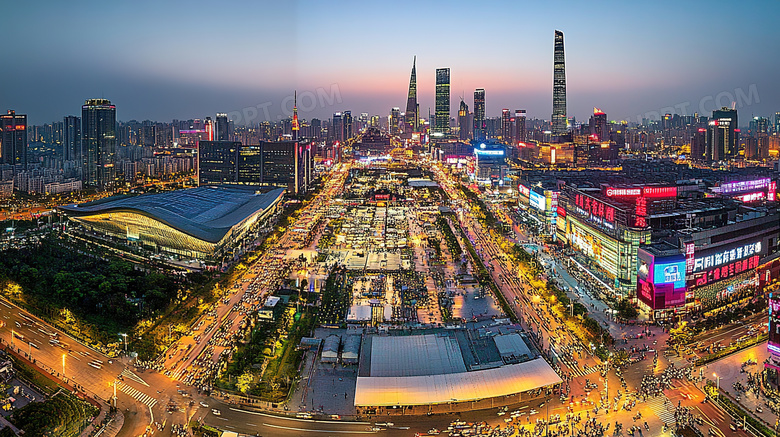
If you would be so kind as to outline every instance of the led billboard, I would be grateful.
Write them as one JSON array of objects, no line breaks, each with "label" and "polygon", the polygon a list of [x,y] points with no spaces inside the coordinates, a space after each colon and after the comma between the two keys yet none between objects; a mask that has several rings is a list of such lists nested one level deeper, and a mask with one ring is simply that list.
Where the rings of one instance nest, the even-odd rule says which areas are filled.
[{"label": "led billboard", "polygon": [[653,282],[656,286],[664,284],[673,284],[675,289],[680,289],[685,287],[685,280],[686,262],[683,260],[669,263],[660,263],[655,265],[654,268]]}]

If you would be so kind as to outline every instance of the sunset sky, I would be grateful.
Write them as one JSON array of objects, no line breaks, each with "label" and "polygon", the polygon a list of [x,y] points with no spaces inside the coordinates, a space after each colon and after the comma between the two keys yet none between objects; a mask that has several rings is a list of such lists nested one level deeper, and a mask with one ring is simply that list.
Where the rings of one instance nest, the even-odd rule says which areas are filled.
[{"label": "sunset sky", "polygon": [[488,116],[498,116],[502,108],[527,109],[529,117],[550,118],[552,102],[553,31],[560,28],[565,34],[569,114],[585,121],[595,105],[605,111],[612,120],[630,120],[677,106],[680,112],[712,111],[716,100],[724,104],[739,92],[752,98],[738,102],[741,121],[753,115],[773,116],[780,108],[780,25],[778,2],[672,1],[642,2],[487,2],[465,1],[430,2],[292,1],[277,2],[127,2],[18,2],[0,14],[4,53],[0,74],[0,108],[28,114],[31,124],[47,123],[78,112],[85,98],[104,97],[115,103],[119,120],[158,120],[201,118],[219,112],[243,113],[243,108],[265,105],[274,119],[282,115],[281,104],[296,88],[300,94],[337,90],[341,102],[316,102],[300,114],[304,118],[327,118],[341,109],[386,116],[394,105],[404,109],[412,59],[416,55],[421,115],[433,107],[435,68],[451,67],[453,115],[462,95],[473,110],[473,90],[485,87]]}]

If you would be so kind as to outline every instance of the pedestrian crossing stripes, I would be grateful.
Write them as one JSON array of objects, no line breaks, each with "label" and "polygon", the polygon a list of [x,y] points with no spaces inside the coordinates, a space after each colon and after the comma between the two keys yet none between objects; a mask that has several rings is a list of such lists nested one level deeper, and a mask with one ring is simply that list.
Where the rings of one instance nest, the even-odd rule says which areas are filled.
[{"label": "pedestrian crossing stripes", "polygon": [[652,411],[667,425],[671,424],[675,422],[674,413],[669,410],[670,403],[667,403],[668,399],[664,396],[657,396],[650,399],[646,402]]},{"label": "pedestrian crossing stripes", "polygon": [[123,383],[119,383],[118,386],[119,390],[151,408],[155,406],[157,402],[157,400],[150,396],[128,385]]},{"label": "pedestrian crossing stripes", "polygon": [[149,385],[139,376],[133,372],[128,369],[124,369],[121,373],[120,375],[124,377],[126,377],[147,387],[149,387]]}]

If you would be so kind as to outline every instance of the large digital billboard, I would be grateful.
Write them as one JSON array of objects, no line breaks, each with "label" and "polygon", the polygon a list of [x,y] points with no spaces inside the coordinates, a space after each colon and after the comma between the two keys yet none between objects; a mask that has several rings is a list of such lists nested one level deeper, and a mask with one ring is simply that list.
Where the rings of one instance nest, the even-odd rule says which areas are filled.
[{"label": "large digital billboard", "polygon": [[533,206],[541,211],[545,211],[546,205],[546,200],[545,196],[538,193],[534,191],[530,191],[530,195],[529,199],[530,201],[530,205]]},{"label": "large digital billboard", "polygon": [[771,353],[776,356],[780,356],[780,296],[777,292],[769,293],[769,331],[768,348]]},{"label": "large digital billboard", "polygon": [[673,284],[675,289],[680,289],[685,287],[685,280],[686,262],[683,260],[669,263],[655,264],[653,278],[653,282],[656,286],[664,284]]}]

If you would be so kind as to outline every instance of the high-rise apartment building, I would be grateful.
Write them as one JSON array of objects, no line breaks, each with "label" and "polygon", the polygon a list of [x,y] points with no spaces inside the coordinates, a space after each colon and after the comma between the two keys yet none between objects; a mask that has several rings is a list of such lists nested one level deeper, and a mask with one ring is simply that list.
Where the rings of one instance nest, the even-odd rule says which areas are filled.
[{"label": "high-rise apartment building", "polygon": [[103,189],[111,187],[114,183],[116,178],[115,166],[116,146],[117,142],[116,133],[116,106],[106,99],[88,99],[82,107],[82,146],[84,161],[83,165],[84,185]]},{"label": "high-rise apartment building", "polygon": [[81,119],[76,116],[65,116],[63,120],[63,161],[77,161],[80,167],[82,159],[81,134]]},{"label": "high-rise apartment building", "polygon": [[354,133],[353,128],[353,119],[351,111],[343,111],[343,132],[342,136],[343,140],[347,140],[352,137]]},{"label": "high-rise apartment building", "polygon": [[344,140],[343,134],[344,132],[343,118],[341,112],[337,112],[333,114],[332,122],[331,127],[332,134],[330,135],[333,141],[343,142]]},{"label": "high-rise apartment building", "polygon": [[435,106],[435,123],[433,131],[435,135],[448,135],[450,131],[449,123],[450,123],[450,68],[441,68],[436,70]]},{"label": "high-rise apartment building", "polygon": [[12,110],[8,110],[6,114],[0,116],[0,158],[3,164],[19,165],[26,169],[27,165],[27,151],[28,147],[27,124],[27,116],[23,114],[17,114]]},{"label": "high-rise apartment building", "polygon": [[552,135],[561,135],[567,133],[566,86],[565,64],[564,47],[564,39],[563,32],[556,30],[554,42],[554,66],[553,91]]},{"label": "high-rise apartment building", "polygon": [[474,103],[473,126],[473,141],[484,141],[486,138],[486,133],[485,104],[485,89],[476,89],[474,93]]},{"label": "high-rise apartment building", "polygon": [[510,143],[512,138],[511,131],[512,128],[511,123],[511,119],[510,110],[507,108],[502,109],[501,122],[501,140],[505,143]]}]

